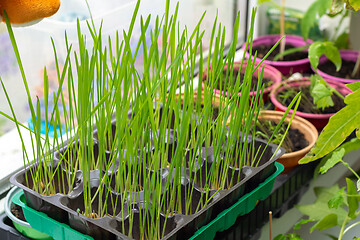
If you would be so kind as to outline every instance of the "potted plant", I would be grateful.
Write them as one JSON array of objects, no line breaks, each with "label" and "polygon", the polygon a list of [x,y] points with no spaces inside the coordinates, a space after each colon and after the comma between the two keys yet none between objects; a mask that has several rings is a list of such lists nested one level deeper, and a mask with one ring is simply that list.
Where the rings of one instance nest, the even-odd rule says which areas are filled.
[{"label": "potted plant", "polygon": [[299,91],[302,91],[302,100],[296,115],[304,118],[311,122],[320,132],[329,120],[329,118],[345,106],[343,98],[352,91],[342,84],[334,81],[328,80],[324,81],[315,75],[310,79],[304,78],[297,80],[290,80],[283,82],[283,84],[273,91],[270,96],[271,101],[277,110],[284,111],[287,105],[287,98],[295,94]]},{"label": "potted plant", "polygon": [[360,58],[358,51],[346,50],[349,46],[348,39],[349,34],[345,31],[341,31],[344,20],[348,15],[348,9],[344,9],[341,5],[332,4],[332,0],[316,0],[308,9],[304,17],[306,21],[302,22],[302,33],[305,40],[309,34],[310,27],[314,25],[316,20],[324,15],[331,17],[340,15],[340,20],[338,21],[333,34],[329,36],[326,41],[315,41],[309,48],[309,60],[314,71],[324,78],[346,83],[350,83],[356,81],[360,78],[359,68]]},{"label": "potted plant", "polygon": [[[288,133],[285,137],[282,147],[284,147],[286,152],[276,161],[284,165],[285,169],[282,173],[285,174],[291,171],[294,167],[298,165],[298,161],[307,154],[314,145],[318,136],[317,129],[310,122],[299,116],[295,116],[291,123],[290,129]],[[268,140],[272,135],[273,131],[282,117],[284,113],[277,111],[271,111],[267,110],[265,111],[261,111],[258,117],[257,125],[255,135],[260,138]],[[282,138],[282,134],[285,133],[286,128],[286,124],[291,118],[287,117],[283,125],[280,129],[276,131],[277,135],[273,137],[272,143],[279,144]]]},{"label": "potted plant", "polygon": [[[298,72],[308,72],[310,68],[309,60],[307,58],[307,51],[305,51],[308,47],[308,45],[313,42],[309,40],[304,41],[302,37],[293,35],[285,35],[285,17],[284,13],[285,9],[285,0],[282,0],[280,5],[270,0],[263,0],[258,2],[261,4],[268,2],[280,9],[281,13],[280,20],[280,35],[267,35],[258,37],[254,39],[253,43],[253,47],[252,52],[257,52],[257,56],[255,56],[258,62],[262,58],[266,57],[264,64],[270,65],[274,67],[280,71],[283,75],[287,75]],[[279,41],[281,41],[279,47],[275,49],[268,55],[269,50]],[[246,57],[250,58],[249,53],[246,53]]]},{"label": "potted plant", "polygon": [[319,64],[315,70],[318,74],[324,78],[345,83],[343,84],[350,83],[360,81],[360,74],[356,66],[359,53],[358,51],[350,50],[338,50],[341,58],[341,68],[337,69],[335,65],[328,58],[324,56],[325,57],[320,58]]},{"label": "potted plant", "polygon": [[[239,63],[235,63],[233,70],[232,78],[230,76],[226,76],[227,66],[224,67],[223,73],[217,81],[215,88],[216,90],[215,95],[219,97],[228,95],[226,89],[228,88],[228,84],[235,84],[238,75],[240,74],[240,82],[244,78],[244,74],[248,63],[246,60],[243,64]],[[264,89],[263,94],[263,100],[265,103],[268,99],[269,94],[273,88],[275,88],[281,81],[281,73],[275,68],[269,65],[263,64],[264,67],[263,78]],[[257,87],[258,81],[258,77],[260,74],[260,68],[259,71],[255,71],[252,77],[252,89],[255,89],[250,94],[251,97],[256,96],[257,92],[255,90]],[[207,86],[206,77],[206,71],[203,75],[203,88]],[[232,79],[232,81],[228,80]]]},{"label": "potted plant", "polygon": [[[71,61],[72,47],[66,39],[67,55],[62,72],[57,68],[59,86],[54,93],[49,93],[46,68],[44,72],[45,126],[45,135],[41,133],[40,105],[39,100],[32,104],[25,73],[23,79],[33,120],[31,128],[18,122],[14,111],[11,116],[0,112],[4,116],[14,121],[22,140],[21,128],[28,129],[33,145],[32,152],[24,148],[24,169],[13,176],[11,181],[24,190],[27,205],[69,225],[73,228],[96,239],[115,239],[119,237],[126,239],[154,239],[178,236],[189,237],[197,229],[215,217],[218,213],[234,203],[247,191],[251,190],[274,172],[274,161],[283,153],[279,146],[257,139],[249,134],[253,118],[259,113],[258,103],[261,96],[263,69],[260,73],[256,96],[250,99],[252,74],[260,67],[253,63],[247,65],[242,85],[239,81],[228,89],[226,99],[220,102],[218,117],[213,121],[210,114],[213,104],[214,88],[204,88],[194,101],[194,72],[198,49],[200,49],[199,72],[203,69],[202,36],[199,26],[202,19],[191,34],[177,29],[178,4],[174,14],[170,14],[168,0],[163,22],[157,16],[150,43],[145,38],[152,17],[140,18],[141,33],[134,50],[130,48],[131,36],[140,4],[138,0],[128,31],[124,32],[124,41],[117,35],[116,41],[108,40],[109,47],[104,46],[101,28],[97,30],[93,22],[88,22],[88,29],[91,33],[92,49],[86,49],[86,42],[78,22],[78,52],[74,52],[74,61]],[[225,37],[215,21],[210,44],[212,58],[207,61],[207,69],[212,65],[212,70],[205,80],[213,87],[226,64],[228,74],[232,75],[239,28],[239,14],[234,26],[234,36],[227,57],[223,58],[224,47],[219,41]],[[140,75],[133,63],[141,48],[144,56],[143,71]],[[6,22],[21,72],[23,68],[10,24]],[[49,137],[49,125],[58,130],[53,139]],[[179,89],[179,95],[183,94],[183,102],[177,100],[176,93],[182,82],[184,87]],[[55,108],[48,108],[48,100],[52,96]],[[2,80],[10,109],[12,104]],[[61,103],[66,109],[60,113],[57,103]],[[56,66],[59,66],[57,55],[54,45]],[[297,94],[286,113],[295,104]],[[202,86],[202,79],[198,78],[198,86]],[[201,108],[201,95],[205,99]],[[157,44],[161,35],[162,45]],[[246,44],[252,47],[249,38]],[[68,88],[63,88],[65,80]],[[227,127],[227,118],[231,120]]]}]

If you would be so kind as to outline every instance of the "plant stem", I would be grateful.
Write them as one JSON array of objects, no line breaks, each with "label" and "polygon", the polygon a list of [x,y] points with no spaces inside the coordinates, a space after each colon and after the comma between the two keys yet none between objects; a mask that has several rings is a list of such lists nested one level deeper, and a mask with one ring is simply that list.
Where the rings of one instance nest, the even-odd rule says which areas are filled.
[{"label": "plant stem", "polygon": [[[281,37],[284,37],[285,35],[285,4],[286,0],[282,0],[281,5],[281,9],[280,26],[280,33]],[[285,48],[286,39],[280,42],[280,54],[282,54],[284,52]],[[284,57],[280,57],[280,60],[284,59],[282,58]]]},{"label": "plant stem", "polygon": [[342,225],[339,236],[338,240],[342,240],[343,234],[344,236],[344,231],[346,223],[348,219],[348,216],[346,216],[342,224]]},{"label": "plant stem", "polygon": [[357,222],[351,225],[344,230],[343,234],[347,234],[345,233],[350,230],[352,228],[360,224],[360,221]]},{"label": "plant stem", "polygon": [[344,160],[340,160],[344,166],[345,166],[358,178],[356,179],[360,179],[359,175],[350,167],[348,163],[343,161]]},{"label": "plant stem", "polygon": [[360,66],[359,68],[360,64],[360,52],[359,50],[357,60],[355,65],[351,76],[354,77],[358,74],[360,73]]}]

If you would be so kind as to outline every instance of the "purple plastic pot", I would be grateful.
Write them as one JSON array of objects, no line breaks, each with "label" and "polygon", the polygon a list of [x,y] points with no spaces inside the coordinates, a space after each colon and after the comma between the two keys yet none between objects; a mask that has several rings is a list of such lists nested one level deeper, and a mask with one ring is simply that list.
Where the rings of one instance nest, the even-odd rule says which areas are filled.
[{"label": "purple plastic pot", "polygon": [[[265,65],[270,65],[274,67],[280,71],[283,75],[287,75],[291,73],[300,72],[308,72],[310,69],[310,64],[308,58],[301,59],[294,61],[276,61],[264,60]],[[257,38],[253,40],[253,47],[258,46],[264,44],[272,47],[281,37],[280,35],[265,35]],[[305,43],[303,38],[299,36],[293,35],[286,35],[285,39],[287,43],[295,47],[299,47],[303,46],[307,44],[311,44],[313,41],[308,39]],[[245,57],[249,59],[249,54],[247,51]],[[256,62],[260,62],[261,58],[256,58]],[[245,51],[245,43],[242,47]]]},{"label": "purple plastic pot", "polygon": [[[324,78],[325,78],[340,82],[345,84],[360,81],[360,79],[349,79],[337,77],[333,76],[321,71],[322,70],[317,69],[318,74]],[[358,51],[348,50],[340,50],[340,55],[343,60],[345,60],[350,61],[355,63],[357,60],[358,55],[359,53]],[[323,64],[328,61],[329,61],[326,56],[322,56],[319,62],[319,65]]]},{"label": "purple plastic pot", "polygon": [[[284,84],[287,87],[299,88],[301,86],[305,86],[310,85],[310,80],[307,78],[303,78],[299,80],[287,81],[283,82],[283,84],[271,92],[270,97],[271,102],[275,105],[275,109],[280,111],[285,112],[287,107],[281,104],[276,98],[276,97],[280,92],[284,91],[285,87]],[[295,115],[302,117],[309,121],[316,127],[319,132],[323,129],[328,122],[330,117],[336,113],[326,114],[318,114],[308,113],[297,111]],[[333,87],[343,95],[345,96],[352,92],[352,91],[343,84],[339,82],[327,79],[324,79],[329,83],[331,87]],[[289,115],[294,111],[290,110]]]},{"label": "purple plastic pot", "polygon": [[[281,73],[275,68],[268,65],[262,64],[259,68],[260,70],[263,65],[264,69],[263,78],[267,78],[271,80],[273,83],[270,87],[265,88],[263,94],[263,98],[264,102],[268,100],[269,99],[269,95],[272,90],[272,89],[276,88],[278,84],[280,84],[282,78],[281,77]],[[236,62],[235,64],[234,62],[233,70],[237,72],[239,71],[240,66],[240,62]],[[243,73],[245,72],[247,63],[248,62],[244,61],[241,71]],[[204,88],[206,84],[206,71],[203,75],[203,85],[202,87]],[[250,98],[257,95],[255,90],[254,92],[250,92]],[[256,77],[258,77],[259,70],[255,71],[253,75]],[[216,95],[220,96],[221,92],[220,90],[215,90]],[[226,65],[223,72],[225,73],[227,68],[227,65]],[[221,94],[226,96],[227,93],[226,92],[223,94]]]}]

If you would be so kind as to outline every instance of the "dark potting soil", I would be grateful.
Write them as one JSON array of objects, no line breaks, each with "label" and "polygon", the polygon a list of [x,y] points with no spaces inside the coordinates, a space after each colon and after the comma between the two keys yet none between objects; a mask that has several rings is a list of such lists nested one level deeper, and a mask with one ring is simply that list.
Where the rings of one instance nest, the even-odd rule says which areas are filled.
[{"label": "dark potting soil", "polygon": [[[282,60],[277,60],[280,61],[293,61],[302,59],[306,59],[308,56],[308,55],[307,51],[298,51],[293,53],[285,55]],[[258,46],[252,48],[253,55],[257,50],[257,57],[262,58],[266,55],[273,46],[272,44],[271,46],[265,45],[258,45]],[[266,60],[268,60],[273,61],[274,57],[280,52],[280,43],[271,53],[267,58]],[[294,46],[289,44],[285,44],[285,50],[289,50],[288,49],[294,48]]]},{"label": "dark potting soil", "polygon": [[[344,101],[338,96],[334,94],[331,96],[334,103],[334,106],[325,108],[326,109],[318,109],[314,103],[313,104],[313,99],[311,95],[310,94],[310,86],[306,86],[296,90],[296,94],[298,90],[299,91],[302,91],[302,95],[301,93],[302,98],[297,111],[308,113],[319,114],[326,114],[335,113],[342,109],[345,105]],[[286,99],[282,99],[281,94],[278,94],[276,97],[279,102],[285,104],[283,105],[287,107],[291,102],[295,95],[293,96],[289,95]],[[291,91],[295,91],[292,88]],[[287,95],[286,92],[285,95]]]},{"label": "dark potting soil", "polygon": [[341,69],[338,71],[336,71],[336,67],[331,61],[327,61],[324,63],[318,66],[319,69],[325,73],[326,73],[329,75],[341,78],[350,79],[360,79],[360,72],[358,72],[353,78],[351,75],[353,71],[355,64],[355,62],[344,60],[342,60],[342,62]]},{"label": "dark potting soil", "polygon": [[11,213],[17,218],[21,220],[26,222],[26,219],[25,219],[23,211],[21,207],[17,205],[13,205],[11,209]]},{"label": "dark potting soil", "polygon": [[298,151],[308,146],[309,144],[307,140],[305,139],[304,134],[297,129],[293,129],[291,127],[288,132],[288,136],[292,143],[292,152]]},{"label": "dark potting soil", "polygon": [[[222,80],[223,81],[218,81],[216,88],[218,90],[223,90],[225,85],[226,87],[228,83],[228,78],[227,80],[224,73]],[[252,91],[256,90],[258,83],[258,79],[256,76],[252,76],[251,87]],[[270,87],[272,83],[272,81],[268,78],[263,78],[262,81],[263,86],[264,84],[264,88]],[[233,80],[232,81],[234,85],[235,85],[238,74],[238,72],[233,76]],[[242,73],[240,73],[240,81],[242,82],[244,78],[244,74]]]},{"label": "dark potting soil", "polygon": [[[292,152],[298,151],[308,146],[310,144],[309,143],[305,138],[304,134],[298,129],[290,127],[289,131],[285,137],[282,147],[284,147],[287,153]],[[258,124],[261,124],[261,128],[257,125],[256,128],[256,132],[262,132],[266,137],[256,134],[256,136],[261,138],[265,140],[268,140],[265,138],[270,138],[273,133],[273,130],[276,126],[278,124],[272,121],[264,120],[260,120],[259,119]],[[278,133],[282,136],[287,128],[287,124],[284,124],[282,128],[279,129]],[[278,144],[274,141],[276,138],[275,136],[272,141],[276,144]],[[271,129],[269,129],[268,125],[272,125]]]}]

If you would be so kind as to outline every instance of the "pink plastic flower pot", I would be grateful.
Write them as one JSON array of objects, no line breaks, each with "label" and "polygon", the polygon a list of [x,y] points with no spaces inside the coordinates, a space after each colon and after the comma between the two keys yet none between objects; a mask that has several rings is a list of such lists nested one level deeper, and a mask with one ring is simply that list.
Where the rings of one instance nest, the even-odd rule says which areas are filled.
[{"label": "pink plastic flower pot", "polygon": [[[266,65],[262,64],[259,68],[260,70],[264,65],[264,69],[263,78],[267,78],[271,80],[273,82],[270,87],[265,88],[263,94],[263,99],[265,103],[269,98],[269,95],[273,88],[274,89],[281,81],[281,73],[275,68],[268,65]],[[237,72],[239,71],[240,66],[240,62],[236,62],[238,63],[234,63],[234,65],[233,70]],[[247,63],[248,62],[244,61],[241,71],[243,73],[245,72]],[[203,75],[203,85],[202,87],[204,88],[206,84],[206,71]],[[254,92],[250,92],[250,98],[257,95],[255,90]],[[221,92],[220,90],[215,90],[215,94],[219,96],[220,96]],[[259,70],[255,71],[253,75],[258,78]],[[225,66],[223,71],[225,74],[227,67],[227,66]],[[221,94],[226,96],[226,92]]]},{"label": "pink plastic flower pot", "polygon": [[[285,81],[282,85],[275,89],[271,92],[270,97],[271,102],[275,105],[275,109],[281,111],[285,111],[287,107],[283,105],[278,101],[276,97],[280,92],[284,91],[285,87],[284,85],[286,84],[286,87],[292,87],[296,89],[302,87],[300,86],[305,86],[310,85],[310,80],[307,78],[303,78],[303,79],[291,81]],[[319,132],[323,129],[328,122],[330,117],[336,113],[326,114],[316,114],[297,111],[296,114],[297,115],[304,118],[312,123],[316,127]],[[344,96],[352,92],[352,91],[343,84],[335,81],[326,79],[327,82]],[[290,110],[289,115],[294,111]]]},{"label": "pink plastic flower pot", "polygon": [[[310,64],[308,58],[304,58],[306,59],[301,59],[293,61],[276,61],[264,60],[264,64],[273,66],[277,69],[284,75],[286,75],[297,72],[308,72],[310,69]],[[257,38],[253,40],[253,47],[258,46],[263,44],[271,47],[282,37],[279,35],[265,35]],[[293,45],[295,47],[299,47],[304,46],[313,42],[313,41],[308,39],[305,43],[303,38],[299,36],[293,35],[286,35],[285,39],[287,44]],[[256,62],[260,62],[261,60],[260,58],[256,58]],[[250,57],[247,51],[245,57],[248,58]],[[245,43],[242,47],[245,51]]]},{"label": "pink plastic flower pot", "polygon": [[[318,74],[324,78],[329,79],[340,82],[345,84],[360,81],[360,79],[351,79],[336,77],[328,74],[318,69],[317,70]],[[358,55],[359,53],[358,51],[346,50],[340,50],[340,55],[343,60],[345,60],[350,61],[355,63],[357,60]],[[319,64],[319,65],[323,64],[328,61],[327,57],[324,56],[320,59]]]}]

